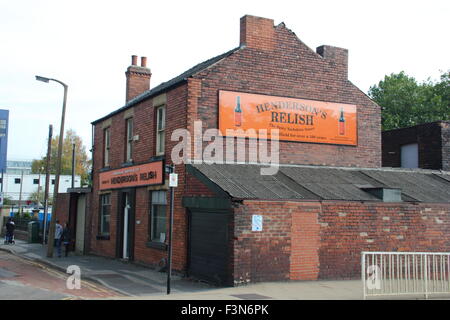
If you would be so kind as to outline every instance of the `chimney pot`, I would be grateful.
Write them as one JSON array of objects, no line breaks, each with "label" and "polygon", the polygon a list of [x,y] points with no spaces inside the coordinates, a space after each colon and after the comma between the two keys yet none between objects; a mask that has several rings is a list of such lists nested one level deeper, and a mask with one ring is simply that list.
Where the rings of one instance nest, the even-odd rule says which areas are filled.
[{"label": "chimney pot", "polygon": [[132,61],[131,65],[137,65],[137,56],[136,55],[132,55]]},{"label": "chimney pot", "polygon": [[148,90],[149,90],[150,86],[151,70],[147,66],[147,57],[141,57],[141,66],[138,66],[138,55],[132,55],[132,65],[128,67],[125,73],[126,77],[126,103],[130,101],[130,100]]},{"label": "chimney pot", "polygon": [[147,57],[141,57],[141,67],[146,67],[147,63]]}]

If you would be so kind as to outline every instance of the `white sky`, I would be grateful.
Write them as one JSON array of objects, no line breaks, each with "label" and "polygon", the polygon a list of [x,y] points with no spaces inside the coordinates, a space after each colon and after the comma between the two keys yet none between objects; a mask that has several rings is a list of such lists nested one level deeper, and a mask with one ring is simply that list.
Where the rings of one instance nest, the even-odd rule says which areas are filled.
[{"label": "white sky", "polygon": [[91,122],[124,105],[125,97],[125,71],[131,61],[131,55],[147,56],[152,73],[151,88],[176,76],[198,63],[239,46],[239,18],[247,14],[274,19],[275,26],[283,21],[310,49],[325,44],[349,49],[349,79],[366,94],[371,85],[376,84],[387,74],[403,71],[421,81],[430,78],[437,80],[440,72],[450,69],[450,22],[450,0],[394,1],[354,1],[340,0],[302,1],[267,0],[246,1],[242,0],[214,1],[165,1],[135,0],[119,1],[79,0],[75,1],[51,0],[0,0],[0,109],[10,109],[10,122],[8,147],[8,160],[39,158],[45,154],[49,124],[54,124],[54,133],[59,133],[63,91],[59,84],[38,82],[34,76],[39,75],[61,80],[69,86],[65,129],[72,128],[81,136],[89,151],[91,143]]}]

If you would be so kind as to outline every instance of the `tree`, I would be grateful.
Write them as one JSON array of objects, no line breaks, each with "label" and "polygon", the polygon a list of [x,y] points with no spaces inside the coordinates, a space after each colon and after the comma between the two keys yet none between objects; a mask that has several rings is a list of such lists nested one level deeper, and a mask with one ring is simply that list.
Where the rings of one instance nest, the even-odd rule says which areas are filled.
[{"label": "tree", "polygon": [[12,198],[8,195],[5,195],[3,200],[3,204],[4,206],[9,205],[10,205],[14,202],[12,202]]},{"label": "tree", "polygon": [[[63,143],[63,147],[61,163],[61,175],[71,175],[72,171],[72,144],[75,143],[75,155],[76,159],[75,166],[75,174],[81,176],[81,186],[89,183],[89,173],[91,162],[88,158],[85,147],[80,137],[76,135],[75,131],[71,129],[66,131]],[[51,174],[56,174],[56,164],[59,139],[58,135],[52,139],[51,146],[51,152],[49,170]],[[32,173],[45,173],[46,161],[46,155],[41,159],[37,159],[32,161]]]},{"label": "tree", "polygon": [[28,200],[32,201],[32,202],[37,204],[39,203],[43,203],[44,201],[44,193],[43,191],[39,191],[35,190],[37,191],[31,193],[28,198]]},{"label": "tree", "polygon": [[450,72],[443,73],[440,78],[440,81],[435,83],[429,79],[419,84],[414,78],[407,76],[403,70],[401,73],[388,75],[376,85],[370,87],[368,94],[371,99],[381,106],[382,110],[382,130],[388,130],[416,125],[418,124],[440,120],[450,120]]}]

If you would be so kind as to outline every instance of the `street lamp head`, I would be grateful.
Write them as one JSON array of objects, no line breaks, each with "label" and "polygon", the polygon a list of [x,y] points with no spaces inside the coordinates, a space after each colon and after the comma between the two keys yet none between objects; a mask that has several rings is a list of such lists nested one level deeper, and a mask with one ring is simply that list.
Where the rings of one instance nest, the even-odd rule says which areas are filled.
[{"label": "street lamp head", "polygon": [[49,83],[49,81],[50,79],[45,77],[39,76],[35,75],[37,76],[35,76],[37,81],[41,81],[44,82]]}]

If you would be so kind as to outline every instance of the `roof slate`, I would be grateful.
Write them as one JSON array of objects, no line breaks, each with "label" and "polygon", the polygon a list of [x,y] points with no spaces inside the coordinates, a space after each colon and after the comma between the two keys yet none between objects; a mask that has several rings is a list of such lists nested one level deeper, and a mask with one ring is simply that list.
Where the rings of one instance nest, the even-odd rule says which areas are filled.
[{"label": "roof slate", "polygon": [[134,105],[156,95],[160,94],[169,89],[185,81],[190,77],[203,70],[209,67],[223,59],[229,56],[240,49],[240,46],[229,51],[198,64],[179,75],[166,82],[160,84],[154,88],[147,91],[137,96],[129,101],[122,107],[108,114],[107,115],[92,122],[93,125],[104,120],[133,106]]}]

